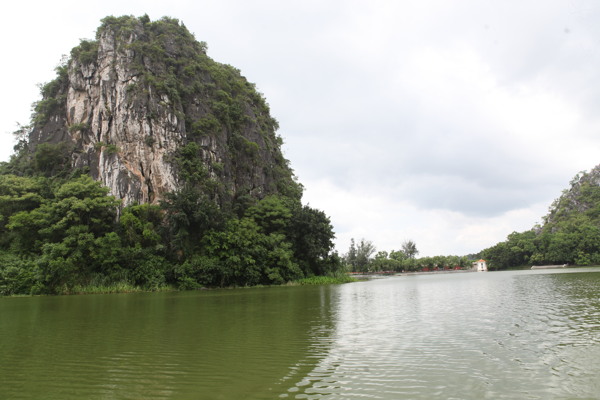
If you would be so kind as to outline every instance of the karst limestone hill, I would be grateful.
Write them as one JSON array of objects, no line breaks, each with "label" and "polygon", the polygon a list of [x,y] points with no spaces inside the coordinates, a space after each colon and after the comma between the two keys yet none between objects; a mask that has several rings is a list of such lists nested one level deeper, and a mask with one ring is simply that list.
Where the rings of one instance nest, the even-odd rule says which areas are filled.
[{"label": "karst limestone hill", "polygon": [[299,198],[301,189],[281,151],[282,140],[276,133],[278,125],[262,95],[233,67],[216,62],[207,56],[205,43],[197,41],[180,21],[167,17],[152,22],[147,16],[140,17],[104,17],[94,40],[84,40],[72,50],[69,58],[57,68],[57,78],[42,87],[42,99],[36,103],[27,142],[27,149],[31,158],[37,151],[40,167],[51,173],[70,168],[87,169],[93,178],[101,182],[125,205],[140,203],[157,203],[168,193],[190,185],[198,187],[217,202],[227,204],[250,197],[261,198],[269,194],[279,194]]}]

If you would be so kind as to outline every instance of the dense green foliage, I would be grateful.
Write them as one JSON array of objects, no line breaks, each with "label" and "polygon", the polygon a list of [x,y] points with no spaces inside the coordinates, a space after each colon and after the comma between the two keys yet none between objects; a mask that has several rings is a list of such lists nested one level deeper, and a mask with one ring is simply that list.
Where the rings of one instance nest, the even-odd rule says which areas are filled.
[{"label": "dense green foliage", "polygon": [[35,293],[73,293],[90,286],[104,292],[119,286],[127,290],[134,288],[155,289],[169,285],[185,289],[210,287],[280,284],[317,275],[332,274],[339,270],[339,260],[331,253],[333,234],[329,219],[321,212],[284,197],[272,195],[256,202],[240,217],[232,213],[226,214],[212,202],[196,198],[185,193],[176,193],[161,206],[145,204],[126,207],[117,215],[120,202],[108,194],[106,189],[86,175],[65,179],[40,176],[23,177],[7,174],[0,177],[0,294]]},{"label": "dense green foliage", "polygon": [[453,255],[449,256],[439,256],[416,258],[416,256],[419,252],[414,241],[410,240],[403,242],[401,246],[402,250],[382,251],[376,252],[376,248],[372,242],[367,240],[363,239],[357,245],[352,238],[350,248],[343,258],[343,262],[347,270],[360,273],[399,272],[407,272],[458,269],[470,268],[471,263],[466,256],[457,256]]},{"label": "dense green foliage", "polygon": [[497,269],[528,265],[566,264],[583,265],[593,265],[600,264],[600,165],[589,172],[583,172],[574,177],[570,184],[570,188],[564,192],[551,206],[548,214],[544,218],[543,224],[525,232],[514,232],[509,235],[506,240],[482,251],[481,256],[489,261],[491,267]]}]

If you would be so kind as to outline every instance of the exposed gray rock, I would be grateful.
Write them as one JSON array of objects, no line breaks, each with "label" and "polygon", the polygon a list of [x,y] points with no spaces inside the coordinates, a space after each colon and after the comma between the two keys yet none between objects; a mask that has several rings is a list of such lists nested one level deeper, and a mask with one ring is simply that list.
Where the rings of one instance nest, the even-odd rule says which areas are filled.
[{"label": "exposed gray rock", "polygon": [[[265,104],[259,94],[255,95],[263,104],[253,104],[254,97],[240,99],[238,92],[226,87],[219,87],[218,81],[212,78],[210,69],[198,70],[194,77],[196,85],[200,76],[205,87],[174,98],[147,78],[163,78],[168,73],[180,79],[184,65],[173,66],[151,54],[145,54],[135,44],[148,39],[153,33],[139,20],[129,16],[127,29],[105,23],[97,32],[97,56],[83,59],[73,56],[68,65],[68,77],[59,92],[61,105],[43,124],[34,128],[29,137],[33,148],[40,143],[71,142],[73,150],[72,165],[77,168],[88,167],[92,176],[108,187],[111,194],[123,200],[124,205],[139,203],[157,203],[168,192],[176,191],[183,186],[183,178],[174,159],[181,147],[191,142],[197,143],[200,149],[198,156],[208,173],[208,178],[219,182],[221,200],[247,194],[257,197],[280,190],[282,179],[294,186],[293,175],[281,153],[280,142],[275,133],[276,122],[264,112]],[[176,59],[189,49],[189,43],[182,44],[179,36],[161,33],[159,42],[167,60]],[[238,107],[239,121],[236,126],[224,122],[226,118],[218,116],[217,100],[222,98]],[[209,117],[214,126],[210,129],[201,128],[192,135],[189,131],[191,125]],[[188,57],[201,57],[208,66],[217,66],[231,75],[233,68],[215,63],[202,52]],[[237,77],[244,85],[251,86],[238,73]],[[180,87],[185,87],[186,83],[178,80]],[[188,32],[176,22],[178,29]]]}]

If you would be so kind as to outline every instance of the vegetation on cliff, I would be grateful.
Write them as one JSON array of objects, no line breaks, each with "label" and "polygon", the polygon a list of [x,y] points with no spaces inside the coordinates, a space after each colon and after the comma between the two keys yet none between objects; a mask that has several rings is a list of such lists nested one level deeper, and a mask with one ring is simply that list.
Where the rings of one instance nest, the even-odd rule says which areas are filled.
[{"label": "vegetation on cliff", "polygon": [[146,16],[104,17],[94,40],[83,40],[56,70],[57,78],[41,87],[42,99],[35,103],[31,126],[24,129],[23,136],[28,137],[29,157],[38,145],[62,145],[73,168],[88,168],[92,177],[108,186],[111,194],[123,199],[126,205],[137,203],[158,203],[167,193],[194,187],[218,202],[220,207],[234,207],[245,202],[245,196],[260,197],[275,193],[299,198],[302,191],[281,151],[282,138],[276,133],[279,123],[271,116],[267,102],[251,83],[234,67],[214,61],[206,54],[206,43],[197,41],[184,25],[175,19],[166,17],[153,22]]},{"label": "vegetation on cliff", "polygon": [[[80,291],[82,287],[155,289],[169,285],[185,289],[282,283],[315,276],[334,275],[342,266],[332,247],[334,235],[329,218],[322,212],[301,203],[302,190],[281,152],[281,138],[274,133],[278,126],[261,94],[232,67],[215,62],[206,56],[206,44],[196,40],[179,21],[167,17],[154,22],[145,17],[105,17],[94,41],[82,41],[65,64],[58,67],[56,80],[42,86],[42,99],[35,104],[31,124],[17,132],[19,140],[11,160],[0,167],[0,294],[71,293]],[[123,104],[96,104],[100,112],[89,105],[92,92],[76,81],[84,74],[91,77],[105,55],[108,40],[129,60],[124,65],[111,65],[115,74],[126,68],[133,71]],[[156,187],[171,169],[175,172],[173,191],[160,190]],[[110,124],[119,117],[149,130],[141,136],[132,126]],[[122,192],[124,187],[144,194],[146,201],[126,203],[124,199],[141,198]],[[131,155],[135,153],[153,157],[149,167]],[[150,176],[152,168],[165,166],[160,179]],[[159,137],[156,133],[168,125],[172,136]],[[110,173],[116,169],[122,171],[116,181]],[[87,102],[73,100],[77,91]],[[137,147],[128,152],[134,135]],[[82,104],[91,108],[80,112]],[[102,182],[118,182],[112,187]],[[177,145],[168,147],[171,139]]]},{"label": "vegetation on cliff", "polygon": [[492,267],[498,269],[526,265],[564,264],[583,265],[600,265],[600,165],[587,172],[582,172],[576,175],[570,183],[570,188],[563,191],[562,195],[553,202],[541,225],[524,232],[514,232],[509,235],[506,240],[482,251],[481,256],[489,261]]}]

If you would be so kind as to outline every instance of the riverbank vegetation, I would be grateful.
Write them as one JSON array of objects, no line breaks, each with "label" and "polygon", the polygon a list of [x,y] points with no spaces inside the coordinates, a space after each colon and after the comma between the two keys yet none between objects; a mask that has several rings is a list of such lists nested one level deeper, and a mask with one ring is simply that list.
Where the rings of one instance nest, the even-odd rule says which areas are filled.
[{"label": "riverbank vegetation", "polygon": [[348,251],[343,258],[343,262],[346,270],[357,273],[402,272],[431,271],[438,270],[471,269],[471,260],[466,256],[457,256],[453,255],[449,256],[417,257],[419,253],[415,242],[411,240],[407,240],[403,242],[399,250],[385,251],[381,251],[377,252],[375,245],[370,241],[362,239],[357,244],[353,238]]},{"label": "riverbank vegetation", "polygon": [[[168,286],[180,289],[197,289],[203,287],[216,287],[281,284],[314,276],[332,274],[341,269],[339,258],[332,250],[334,234],[328,217],[323,213],[288,197],[274,195],[248,202],[245,209],[236,207],[238,213],[223,211],[213,203],[175,193],[159,205],[142,204],[120,208],[120,201],[107,194],[107,189],[81,171],[73,171],[70,177],[21,176],[3,173],[0,177],[0,294],[65,294],[91,291],[94,286],[98,292],[154,290]],[[10,163],[1,170],[13,170]]]},{"label": "riverbank vegetation", "polygon": [[508,235],[506,240],[482,251],[480,256],[488,260],[491,268],[500,269],[526,265],[564,264],[585,266],[590,265],[600,265],[600,165],[588,172],[582,172],[576,175],[570,183],[570,188],[563,191],[562,195],[552,204],[547,215],[543,219],[543,223],[523,232],[514,232]]},{"label": "riverbank vegetation", "polygon": [[307,285],[316,285],[339,284],[348,283],[357,281],[357,279],[342,271],[324,276],[313,276],[305,278],[300,279],[292,284]]}]

